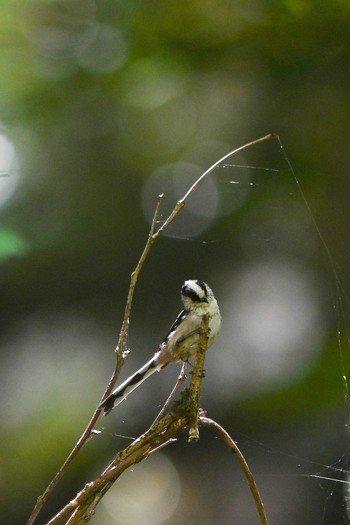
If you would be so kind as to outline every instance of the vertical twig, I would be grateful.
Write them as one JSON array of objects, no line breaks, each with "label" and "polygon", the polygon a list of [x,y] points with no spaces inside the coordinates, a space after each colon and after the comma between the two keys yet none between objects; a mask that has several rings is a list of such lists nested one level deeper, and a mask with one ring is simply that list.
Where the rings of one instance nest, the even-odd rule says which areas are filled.
[{"label": "vertical twig", "polygon": [[175,385],[173,389],[167,399],[161,410],[152,424],[153,427],[161,418],[162,418],[169,408],[170,405],[176,393],[186,377],[185,372],[186,368],[186,364],[185,361],[182,365],[182,366],[181,370]]},{"label": "vertical twig", "polygon": [[[129,289],[120,333],[116,349],[117,359],[116,366],[103,395],[99,403],[100,404],[111,392],[125,360],[125,355],[124,350],[128,332],[130,316],[135,289],[138,278],[144,263],[153,244],[157,240],[185,206],[185,202],[192,193],[196,191],[205,178],[210,173],[225,160],[231,156],[241,151],[264,141],[276,138],[272,133],[244,145],[232,151],[225,155],[212,165],[208,170],[203,173],[176,204],[173,210],[161,227],[156,230],[156,225],[163,194],[159,195],[147,241],[140,258],[131,276]],[[40,511],[71,463],[90,436],[94,426],[102,409],[96,408],[87,426],[71,452],[42,495],[38,497],[36,504],[28,520],[26,525],[33,525]],[[194,440],[197,433],[193,430]]]},{"label": "vertical twig", "polygon": [[[131,279],[123,320],[121,329],[116,349],[117,359],[115,369],[100,402],[110,394],[122,367],[125,359],[124,350],[128,331],[130,315],[135,288],[138,277],[148,253],[155,240],[154,235],[156,223],[163,195],[162,193],[158,198],[151,226],[146,244],[135,269],[131,275]],[[42,508],[71,463],[90,436],[94,426],[102,409],[96,408],[87,426],[74,447],[42,495],[38,498],[35,506],[27,522],[27,525],[33,525],[38,515]]]},{"label": "vertical twig", "polygon": [[204,366],[205,356],[208,345],[208,330],[209,318],[207,313],[202,320],[198,347],[196,351],[196,361],[192,377],[189,394],[190,407],[191,411],[191,417],[189,429],[189,442],[194,442],[199,439],[198,420],[199,409],[201,389],[202,380],[204,375]]}]

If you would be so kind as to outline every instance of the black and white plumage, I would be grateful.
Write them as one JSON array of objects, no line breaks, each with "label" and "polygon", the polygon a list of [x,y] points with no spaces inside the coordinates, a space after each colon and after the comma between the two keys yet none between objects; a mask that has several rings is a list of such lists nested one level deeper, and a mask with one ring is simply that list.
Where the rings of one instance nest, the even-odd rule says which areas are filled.
[{"label": "black and white plumage", "polygon": [[207,284],[199,280],[186,280],[181,289],[181,297],[184,308],[180,313],[171,327],[160,345],[159,350],[148,362],[113,391],[99,406],[106,415],[144,381],[155,372],[162,370],[167,364],[182,361],[187,362],[194,353],[198,347],[202,320],[204,315],[208,314],[208,348],[211,346],[221,327],[221,317],[219,307],[212,291]]}]

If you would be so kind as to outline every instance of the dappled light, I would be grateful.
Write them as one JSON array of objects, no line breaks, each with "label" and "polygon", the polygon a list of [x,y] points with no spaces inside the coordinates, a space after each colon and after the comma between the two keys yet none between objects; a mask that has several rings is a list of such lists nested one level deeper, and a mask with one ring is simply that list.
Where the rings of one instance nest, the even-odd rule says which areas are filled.
[{"label": "dappled light", "polygon": [[[6,0],[1,4],[0,97],[0,206],[1,322],[0,345],[2,397],[0,486],[3,496],[2,518],[12,525],[25,524],[35,504],[78,439],[100,401],[116,363],[116,350],[130,279],[153,225],[153,233],[163,226],[174,206],[204,172],[229,152],[263,136],[262,140],[219,163],[186,199],[185,207],[151,249],[137,283],[124,350],[131,351],[117,385],[153,356],[182,306],[179,291],[184,280],[196,279],[211,283],[222,314],[222,331],[206,355],[200,407],[227,429],[248,460],[261,492],[270,525],[346,525],[344,480],[349,480],[348,447],[350,354],[349,333],[349,221],[349,91],[350,9],[346,2],[316,3],[309,0],[230,2],[204,0],[160,2],[73,0]],[[200,428],[200,439],[195,446],[181,439],[157,452],[121,477],[97,508],[92,525],[171,524],[184,523],[254,525],[259,521],[249,490],[233,457],[206,428]],[[99,418],[90,437],[41,511],[34,525],[44,525],[87,483],[96,478],[116,454],[150,426],[176,382],[181,365],[171,363],[106,418]],[[191,382],[194,363],[189,360],[186,386]]]},{"label": "dappled light", "polygon": [[19,183],[19,161],[18,156],[12,141],[6,136],[4,132],[0,132],[0,208],[6,204],[9,199],[14,195]]},{"label": "dappled light", "polygon": [[174,466],[164,455],[160,454],[150,458],[149,462],[142,463],[129,472],[105,498],[101,511],[101,519],[107,525],[131,525],[141,522],[145,525],[159,525],[173,518],[181,497],[181,482]]},{"label": "dappled light", "polygon": [[235,368],[227,374],[228,364],[233,355],[223,350],[221,365],[217,372],[228,381],[230,388],[242,393],[244,389],[252,389],[271,388],[273,384],[281,384],[297,379],[301,374],[305,375],[314,364],[322,347],[323,339],[327,332],[326,318],[322,315],[318,296],[320,292],[315,279],[304,270],[282,261],[270,264],[266,261],[246,266],[230,283],[230,294],[226,296],[227,326],[223,336],[222,347],[229,349],[232,338],[234,342]]}]

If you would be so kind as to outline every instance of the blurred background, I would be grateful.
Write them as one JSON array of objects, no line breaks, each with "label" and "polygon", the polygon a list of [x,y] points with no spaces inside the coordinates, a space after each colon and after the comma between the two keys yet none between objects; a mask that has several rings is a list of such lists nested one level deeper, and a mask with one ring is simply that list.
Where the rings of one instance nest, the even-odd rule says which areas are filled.
[{"label": "blurred background", "polygon": [[[270,525],[338,525],[347,523],[347,382],[350,352],[348,341],[349,235],[350,31],[350,5],[347,1],[317,2],[311,0],[245,1],[182,1],[4,0],[0,7],[0,129],[1,429],[0,498],[4,523],[22,524],[82,432],[104,390],[115,363],[115,350],[131,273],[144,246],[158,193],[166,193],[159,224],[199,174],[231,150],[270,132],[278,133],[312,211],[311,216],[278,142],[273,140],[245,150],[219,167],[189,200],[187,209],[150,253],[138,284],[129,335],[130,356],[123,372],[124,379],[154,353],[181,307],[179,292],[184,279],[197,278],[209,282],[219,302],[223,318],[222,332],[207,357],[201,406],[230,432],[245,455],[260,488]],[[259,519],[244,477],[225,445],[207,430],[202,430],[199,444],[188,446],[186,437],[126,473],[100,504],[92,525],[172,524],[257,524]],[[148,428],[175,381],[180,368],[174,365],[155,377],[95,427],[104,432],[88,442],[36,521],[43,524],[87,482],[99,474],[115,453]],[[316,221],[327,247],[323,246],[312,218]]]}]

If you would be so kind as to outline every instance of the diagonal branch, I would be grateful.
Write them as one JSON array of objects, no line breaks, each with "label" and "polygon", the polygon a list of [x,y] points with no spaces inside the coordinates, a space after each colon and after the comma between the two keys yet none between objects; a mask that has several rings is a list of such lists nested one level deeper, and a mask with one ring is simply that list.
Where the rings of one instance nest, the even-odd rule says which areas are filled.
[{"label": "diagonal branch", "polygon": [[[241,151],[264,141],[277,138],[274,134],[269,134],[246,144],[230,152],[221,158],[202,174],[177,203],[165,222],[156,231],[156,226],[163,195],[159,195],[156,206],[147,241],[139,260],[132,274],[121,328],[116,349],[116,366],[112,375],[97,407],[111,392],[118,377],[125,360],[127,353],[125,350],[130,320],[130,316],[136,284],[145,261],[154,243],[163,233],[182,210],[188,197],[194,192],[211,172],[224,161],[231,156]],[[26,525],[33,525],[39,513],[74,459],[91,435],[94,426],[101,412],[102,409],[96,408],[87,426],[74,447],[42,495],[38,497],[36,504],[28,520]]]}]

